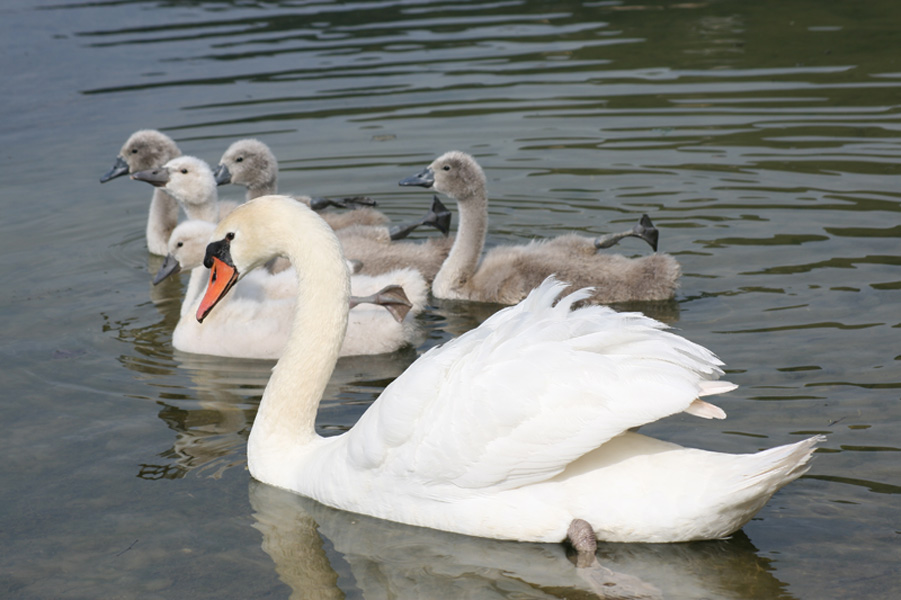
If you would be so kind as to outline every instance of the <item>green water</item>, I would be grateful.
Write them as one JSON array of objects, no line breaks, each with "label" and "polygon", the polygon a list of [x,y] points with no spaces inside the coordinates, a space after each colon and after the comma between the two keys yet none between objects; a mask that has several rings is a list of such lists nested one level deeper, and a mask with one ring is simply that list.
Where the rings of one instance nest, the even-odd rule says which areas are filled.
[{"label": "green water", "polygon": [[[0,136],[2,383],[0,454],[0,596],[11,598],[524,598],[605,597],[692,598],[896,598],[901,592],[899,395],[901,347],[901,134],[901,6],[894,2],[457,2],[63,2],[13,0],[0,7],[0,31],[5,42]],[[593,580],[576,571],[559,546],[501,543],[415,529],[342,513],[252,482],[244,466],[245,441],[272,363],[185,355],[170,346],[185,281],[152,288],[149,277],[161,260],[147,254],[143,240],[150,188],[125,179],[98,184],[130,132],[149,127],[168,132],[184,151],[215,164],[232,140],[258,136],[280,157],[280,190],[321,195],[369,193],[395,221],[419,216],[432,196],[395,185],[447,149],[467,150],[478,158],[490,180],[491,246],[573,231],[596,234],[621,230],[646,211],[661,229],[661,248],[683,264],[682,287],[673,303],[632,307],[669,322],[683,335],[716,351],[740,388],[718,401],[730,417],[717,423],[676,416],[642,431],[683,445],[746,453],[822,432],[829,435],[808,475],[782,490],[733,540],[681,545],[601,545]],[[435,301],[421,318],[429,338],[421,347],[389,356],[341,360],[317,422],[323,435],[347,430],[383,388],[421,352],[480,323],[495,307]],[[221,198],[241,198],[238,188],[221,188]],[[640,243],[625,243],[623,253],[643,254]]]}]

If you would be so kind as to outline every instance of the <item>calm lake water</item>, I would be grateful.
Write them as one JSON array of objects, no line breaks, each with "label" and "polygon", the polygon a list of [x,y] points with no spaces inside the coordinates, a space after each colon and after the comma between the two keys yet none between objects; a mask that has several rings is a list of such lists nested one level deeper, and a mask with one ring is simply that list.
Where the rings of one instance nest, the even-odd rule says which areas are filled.
[{"label": "calm lake water", "polygon": [[[7,0],[0,9],[0,32],[4,41],[0,181],[2,193],[2,434],[0,438],[0,597],[21,599],[155,598],[901,598],[901,373],[901,4],[895,0],[711,2],[370,1],[336,2]],[[557,545],[501,543],[412,528],[343,513],[253,482],[245,469],[245,441],[272,363],[186,355],[170,346],[185,279],[153,289],[149,277],[161,260],[146,253],[144,230],[150,187],[123,178],[99,185],[125,139],[139,128],[159,128],[175,138],[183,151],[215,164],[231,141],[252,135],[268,143],[280,159],[282,191],[321,195],[368,193],[396,221],[417,216],[432,195],[395,185],[449,148],[475,154],[489,175],[492,245],[575,231],[595,234],[623,230],[646,211],[661,229],[661,249],[678,257],[685,275],[674,303],[632,307],[662,319],[721,356],[739,389],[718,401],[730,417],[723,422],[673,416],[642,431],[683,445],[745,453],[822,433],[829,435],[808,475],[779,492],[739,534],[725,541],[660,546],[601,544],[598,569],[589,576],[575,569]],[[496,307],[436,301],[422,318],[429,335],[422,347],[393,355],[342,360],[319,413],[322,434],[345,431],[415,355],[478,324]],[[628,255],[648,252],[632,239],[619,248]],[[242,190],[229,186],[220,197],[239,198]]]}]

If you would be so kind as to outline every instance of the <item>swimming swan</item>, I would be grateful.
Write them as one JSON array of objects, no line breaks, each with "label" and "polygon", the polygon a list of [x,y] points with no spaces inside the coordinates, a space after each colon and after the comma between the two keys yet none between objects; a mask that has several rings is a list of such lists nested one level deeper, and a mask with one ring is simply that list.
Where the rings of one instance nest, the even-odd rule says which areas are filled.
[{"label": "swimming swan", "polygon": [[569,283],[576,289],[592,286],[593,291],[588,300],[595,303],[608,303],[630,301],[665,300],[673,297],[678,284],[680,268],[676,260],[666,253],[637,258],[628,258],[618,254],[598,253],[596,240],[573,234],[523,245],[494,247],[480,261],[488,226],[488,213],[485,174],[471,155],[453,150],[441,156],[419,174],[402,180],[400,186],[416,185],[430,188],[454,198],[459,205],[460,219],[457,237],[451,252],[434,278],[431,291],[437,298],[458,299],[513,304],[521,300],[547,277],[552,274]]},{"label": "swimming swan", "polygon": [[[294,316],[297,291],[297,278],[293,270],[286,270],[274,275],[262,269],[253,272],[243,279],[202,326],[194,317],[206,285],[209,272],[202,264],[206,246],[215,227],[213,223],[200,220],[189,220],[181,223],[175,228],[169,242],[169,253],[154,281],[158,283],[168,275],[188,268],[191,272],[181,310],[181,315],[173,333],[173,346],[179,350],[192,353],[243,358],[277,359],[281,356],[288,338]],[[400,285],[412,306],[400,322],[382,306],[358,304],[350,310],[347,331],[338,356],[368,355],[394,352],[417,341],[420,331],[413,318],[423,310],[427,297],[427,285],[418,272],[408,269],[376,277],[353,275],[351,279],[352,293],[358,297],[370,296],[390,285]]]},{"label": "swimming swan", "polygon": [[[127,174],[160,167],[168,161],[181,155],[179,148],[171,138],[156,130],[140,130],[133,133],[124,144],[112,168],[99,179],[102,183]],[[150,253],[165,256],[167,252],[167,244],[170,236],[178,221],[178,202],[162,189],[155,189],[151,200],[146,229],[147,248]]]},{"label": "swimming swan", "polygon": [[389,385],[349,432],[322,438],[315,431],[316,412],[339,353],[346,324],[349,278],[341,247],[332,229],[308,208],[285,197],[268,196],[244,204],[217,225],[204,261],[211,268],[210,283],[196,314],[199,320],[215,315],[216,305],[239,278],[275,255],[289,256],[300,282],[291,336],[266,388],[248,440],[248,467],[256,479],[312,498],[332,507],[399,522],[482,537],[556,543],[570,536],[583,539],[634,542],[674,542],[726,537],[747,522],[779,488],[804,473],[819,436],[746,456],[685,448],[628,430],[683,411],[702,416],[723,417],[724,412],[699,398],[733,389],[735,385],[719,381],[721,363],[710,351],[664,330],[665,325],[636,313],[618,313],[602,305],[570,310],[587,292],[579,291],[557,300],[565,285],[549,278],[518,305],[501,310],[475,329],[425,354]]},{"label": "swimming swan", "polygon": [[[278,162],[274,154],[266,144],[256,139],[247,138],[232,143],[222,156],[214,173],[218,186],[230,183],[246,187],[246,200],[277,193]],[[292,196],[317,211],[330,206],[356,209],[340,213],[320,213],[321,217],[335,230],[351,226],[385,227],[385,234],[394,240],[401,239],[421,225],[431,225],[447,235],[451,213],[429,214],[416,223],[388,228],[389,217],[372,208],[376,203],[369,197],[361,196],[337,199],[313,198],[306,196]]]}]

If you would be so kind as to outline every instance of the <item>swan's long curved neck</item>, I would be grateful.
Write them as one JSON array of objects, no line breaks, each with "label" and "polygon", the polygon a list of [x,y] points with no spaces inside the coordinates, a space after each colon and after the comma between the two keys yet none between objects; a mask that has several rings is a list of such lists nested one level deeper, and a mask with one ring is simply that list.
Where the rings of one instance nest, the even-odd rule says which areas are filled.
[{"label": "swan's long curved neck", "polygon": [[194,268],[191,271],[184,298],[180,311],[180,317],[184,317],[188,312],[192,314],[196,312],[196,308],[201,296],[204,292],[209,278],[209,270],[201,265]]},{"label": "swan's long curved neck", "polygon": [[178,202],[164,190],[159,188],[154,188],[147,221],[146,236],[149,249],[152,253],[164,256],[168,252],[167,247],[168,240],[178,221]]},{"label": "swan's long curved neck", "polygon": [[483,189],[466,198],[457,198],[460,215],[460,223],[453,247],[434,280],[433,287],[442,292],[446,290],[457,290],[468,282],[477,269],[487,234],[488,218],[487,197]]},{"label": "swan's long curved neck", "polygon": [[214,183],[212,187],[200,189],[193,189],[189,191],[172,190],[171,195],[176,198],[189,220],[200,220],[214,223],[218,223],[220,214],[219,207],[218,194]]},{"label": "swan's long curved neck", "polygon": [[277,194],[277,178],[273,178],[272,180],[259,184],[247,187],[246,196],[246,201],[249,201],[261,196]]},{"label": "swan's long curved neck", "polygon": [[299,290],[291,332],[284,352],[277,364],[263,395],[248,442],[248,464],[252,475],[263,482],[281,485],[278,465],[284,465],[319,437],[315,432],[315,420],[318,407],[337,360],[347,325],[348,300],[350,293],[349,276],[340,245],[328,226],[310,211],[301,217],[318,221],[316,228],[304,227],[287,219],[274,224],[271,234],[276,251],[268,253],[267,259],[277,254],[285,255],[296,268]]},{"label": "swan's long curved neck", "polygon": [[189,220],[201,220],[216,223],[219,219],[219,208],[218,199],[214,197],[211,201],[208,199],[201,203],[181,203]]}]

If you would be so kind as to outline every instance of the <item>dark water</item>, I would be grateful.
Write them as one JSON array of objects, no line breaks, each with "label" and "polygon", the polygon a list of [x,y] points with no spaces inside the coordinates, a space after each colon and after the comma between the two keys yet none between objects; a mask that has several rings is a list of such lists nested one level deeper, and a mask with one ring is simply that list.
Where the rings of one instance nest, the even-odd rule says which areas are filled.
[{"label": "dark water", "polygon": [[[2,178],[2,434],[0,438],[0,596],[11,598],[523,598],[604,597],[727,598],[896,598],[901,594],[901,458],[899,390],[901,349],[901,69],[898,2],[476,2],[165,2],[9,0],[0,9],[4,45],[0,174]],[[829,434],[808,475],[784,489],[733,540],[668,546],[602,545],[592,582],[572,567],[558,546],[500,543],[410,528],[341,513],[252,482],[244,467],[244,443],[272,363],[208,358],[175,353],[170,345],[183,283],[151,289],[148,273],[160,260],[147,255],[143,239],[149,187],[122,179],[98,184],[131,131],[151,126],[172,135],[183,151],[214,163],[232,140],[253,135],[267,141],[281,161],[281,190],[325,194],[369,193],[396,220],[420,214],[431,196],[395,186],[446,149],[462,149],[476,155],[490,177],[491,245],[574,231],[616,232],[647,211],[662,230],[662,249],[678,257],[685,274],[675,303],[640,307],[721,355],[739,389],[718,402],[730,415],[723,423],[672,417],[645,432],[691,446],[741,453],[796,440],[815,432]],[[319,415],[321,433],[348,429],[381,389],[416,356],[413,351],[341,362]],[[490,314],[490,307],[438,302],[423,317],[431,345],[467,330]],[[637,241],[622,251],[644,253]]]}]

